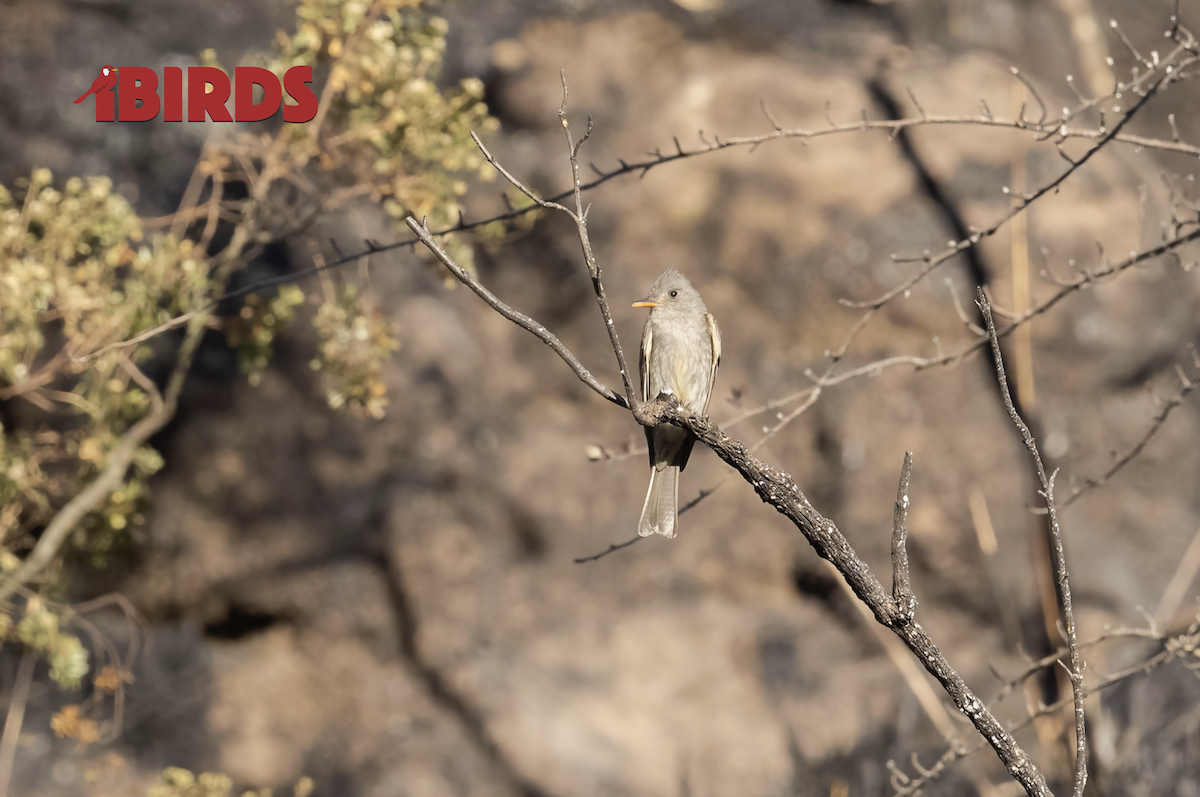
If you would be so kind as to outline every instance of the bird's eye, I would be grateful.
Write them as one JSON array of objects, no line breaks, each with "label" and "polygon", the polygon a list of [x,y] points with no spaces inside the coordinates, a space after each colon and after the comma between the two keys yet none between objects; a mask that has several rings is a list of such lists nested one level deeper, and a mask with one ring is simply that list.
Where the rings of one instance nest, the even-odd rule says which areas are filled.
[{"label": "bird's eye", "polygon": [[670,291],[669,296],[672,298],[676,298],[678,294],[678,290],[674,290]]}]

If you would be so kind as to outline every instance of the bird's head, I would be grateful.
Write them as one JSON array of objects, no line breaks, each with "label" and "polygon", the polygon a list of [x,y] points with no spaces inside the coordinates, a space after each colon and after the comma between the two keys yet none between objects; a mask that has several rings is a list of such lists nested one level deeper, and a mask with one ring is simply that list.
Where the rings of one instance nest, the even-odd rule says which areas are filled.
[{"label": "bird's head", "polygon": [[682,274],[673,269],[667,269],[652,285],[646,297],[631,306],[638,308],[650,308],[653,314],[666,315],[688,312],[698,307],[702,313],[706,311],[699,294]]},{"label": "bird's head", "polygon": [[115,67],[109,65],[105,65],[102,69],[102,74],[106,77],[110,75],[111,73],[116,71]]}]

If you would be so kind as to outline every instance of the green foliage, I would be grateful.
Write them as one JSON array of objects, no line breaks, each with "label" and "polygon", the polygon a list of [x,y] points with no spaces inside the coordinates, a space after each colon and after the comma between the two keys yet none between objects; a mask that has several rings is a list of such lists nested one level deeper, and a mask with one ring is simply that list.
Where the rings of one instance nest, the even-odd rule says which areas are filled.
[{"label": "green foliage", "polygon": [[[457,198],[466,192],[466,184],[456,173],[467,172],[491,180],[495,174],[469,136],[472,129],[483,135],[499,128],[482,101],[484,86],[476,77],[463,80],[455,90],[439,91],[435,83],[445,48],[446,20],[421,14],[417,0],[383,0],[378,18],[366,18],[370,3],[339,0],[303,0],[297,12],[298,23],[295,35],[280,34],[278,55],[266,65],[280,75],[293,65],[331,64],[323,109],[327,145],[318,154],[325,169],[350,169],[395,220],[397,229],[403,231],[405,216],[427,217],[432,227],[446,227],[456,222],[461,208]],[[462,264],[471,269],[474,259],[470,247],[450,236],[446,244]],[[302,142],[309,132],[297,128],[293,135]]]},{"label": "green foliage", "polygon": [[[169,233],[151,233],[106,177],[70,178],[57,189],[49,170],[39,169],[10,189],[0,185],[0,402],[20,405],[7,428],[0,426],[0,574],[12,574],[55,514],[114,461],[125,471],[124,482],[83,517],[69,537],[72,552],[100,567],[117,547],[132,541],[150,498],[146,480],[164,464],[148,444],[138,449],[129,468],[111,457],[132,427],[165,403],[141,368],[153,353],[168,361],[178,341],[162,334],[187,325],[193,342],[202,326],[222,328],[251,384],[259,384],[278,336],[306,299],[296,285],[248,297],[234,318],[210,319],[211,301],[254,248],[307,228],[318,214],[361,195],[380,203],[401,230],[408,213],[445,227],[458,220],[464,175],[494,176],[468,134],[498,127],[482,101],[483,84],[471,78],[444,92],[434,84],[445,47],[446,21],[422,13],[420,0],[300,0],[295,33],[279,33],[275,53],[263,62],[280,75],[298,63],[316,66],[321,105],[314,121],[269,134],[212,144],[205,152]],[[313,317],[319,343],[312,364],[326,376],[328,403],[380,418],[389,406],[381,368],[398,345],[384,316],[357,288],[325,279],[324,303]],[[0,606],[0,642],[20,642],[50,662],[52,678],[63,688],[76,688],[88,670],[88,655],[77,637],[64,631],[70,616],[33,595],[21,610],[10,603]],[[232,786],[224,776],[167,770],[151,797],[224,797]],[[56,714],[56,732],[86,744],[98,737],[96,723],[77,709]],[[444,244],[464,266],[472,262],[470,242],[450,236]],[[506,232],[502,224],[480,232],[480,239],[496,240]],[[250,190],[231,201],[225,186],[240,182]],[[218,222],[232,227],[231,236],[213,236]],[[239,241],[214,252],[213,240]],[[289,190],[271,192],[272,183],[287,181]],[[67,552],[55,550],[55,567]],[[53,576],[43,583],[61,588]]]},{"label": "green foliage", "polygon": [[314,369],[328,368],[333,371],[335,387],[329,388],[327,395],[330,406],[336,409],[345,406],[361,410],[371,417],[382,418],[388,405],[386,390],[380,378],[383,363],[399,345],[391,336],[391,329],[378,310],[363,306],[353,286],[343,286],[319,310],[314,321],[319,337],[318,357],[311,362]]},{"label": "green foliage", "polygon": [[[133,210],[104,177],[70,178],[59,191],[47,170],[39,169],[12,190],[0,186],[0,392],[0,401],[24,400],[37,410],[16,428],[0,428],[0,553],[25,550],[57,510],[98,474],[127,429],[151,410],[152,398],[136,379],[153,343],[106,349],[202,307],[209,295],[213,263],[226,253],[209,256],[186,234],[147,236]],[[447,226],[459,216],[464,172],[490,178],[492,172],[468,135],[471,129],[487,133],[498,126],[482,102],[483,84],[474,78],[441,92],[434,83],[445,47],[446,20],[422,14],[419,0],[301,0],[294,34],[279,33],[275,54],[264,61],[279,74],[300,63],[328,70],[318,118],[306,125],[284,126],[290,167],[342,185],[346,196],[368,194],[396,218],[410,213]],[[321,340],[314,363],[326,374],[328,402],[381,418],[388,402],[379,373],[396,345],[382,316],[351,287],[329,292],[314,320]],[[75,549],[98,565],[141,524],[148,499],[145,479],[162,466],[157,453],[144,446],[124,484],[82,522],[71,538]],[[303,302],[303,291],[290,285],[273,296],[249,296],[238,317],[221,322],[251,384],[258,384],[269,361],[274,340]],[[236,160],[218,148],[207,155],[199,173],[209,175]],[[470,243],[451,236],[444,243],[461,264],[472,263]],[[323,205],[335,206],[336,188],[321,187]],[[502,237],[503,226],[481,231],[480,240]],[[254,218],[256,211],[246,204],[242,218]]]},{"label": "green foliage", "polygon": [[61,627],[65,619],[47,607],[38,597],[34,595],[26,604],[24,617],[17,626],[16,633],[17,639],[34,651],[42,654],[51,666],[50,677],[63,689],[78,689],[83,676],[88,672],[88,655],[78,637],[63,631]]},{"label": "green foliage", "polygon": [[[470,137],[471,130],[486,134],[499,126],[482,101],[483,83],[475,78],[463,80],[458,87],[441,92],[434,83],[445,51],[446,20],[421,13],[419,0],[385,0],[375,3],[340,0],[301,0],[295,34],[278,33],[277,53],[264,64],[281,76],[295,65],[327,66],[329,70],[317,120],[289,131],[293,156],[298,164],[315,160],[320,171],[337,179],[352,176],[355,190],[379,201],[405,235],[404,216],[427,217],[436,228],[453,225],[462,209],[457,199],[467,190],[462,173],[491,179],[495,174]],[[313,366],[326,374],[328,401],[333,408],[347,407],[381,418],[388,404],[385,388],[379,377],[383,363],[397,347],[378,310],[365,306],[353,288],[326,291],[326,299],[314,322],[321,340]],[[470,243],[451,234],[443,243],[460,264],[472,269],[474,257]],[[447,284],[456,284],[446,271]]]},{"label": "green foliage", "polygon": [[[168,767],[160,773],[157,783],[151,786],[147,793],[147,797],[232,797],[233,789],[232,780],[225,774],[206,772],[196,775],[186,769],[175,767]],[[293,797],[310,797],[314,788],[314,781],[308,777],[302,777],[295,785],[292,790]],[[264,789],[257,791],[244,791],[240,797],[272,797],[272,789]]]},{"label": "green foliage", "polygon": [[[92,480],[125,430],[149,411],[149,396],[130,379],[143,352],[131,347],[86,359],[107,344],[127,339],[194,307],[207,283],[206,271],[192,243],[163,236],[145,244],[139,220],[123,198],[113,193],[108,178],[68,179],[62,192],[51,187],[51,173],[39,168],[12,193],[0,185],[0,359],[0,400],[23,398],[41,411],[40,421],[29,428],[0,429],[0,536],[9,545],[22,546],[28,532],[46,523],[59,506]],[[126,484],[109,498],[107,505],[87,518],[75,538],[80,548],[100,561],[119,537],[141,522],[146,478],[163,464],[148,446],[139,452]]]},{"label": "green foliage", "polygon": [[147,792],[147,797],[229,797],[233,786],[232,781],[227,775],[207,772],[201,773],[198,777],[188,770],[176,767],[167,767],[159,776],[159,782],[151,787]]},{"label": "green foliage", "polygon": [[252,294],[247,297],[238,317],[225,323],[226,337],[229,343],[237,348],[242,373],[246,375],[251,385],[258,386],[271,358],[274,338],[292,321],[295,307],[304,304],[304,292],[296,285],[284,285],[273,299],[265,299],[257,294]]}]

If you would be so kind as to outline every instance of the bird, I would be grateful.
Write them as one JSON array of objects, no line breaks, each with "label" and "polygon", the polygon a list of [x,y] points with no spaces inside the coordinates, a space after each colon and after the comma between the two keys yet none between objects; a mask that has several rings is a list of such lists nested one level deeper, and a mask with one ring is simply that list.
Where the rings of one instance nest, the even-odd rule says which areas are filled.
[{"label": "bird", "polygon": [[105,65],[102,69],[100,74],[93,82],[89,90],[84,94],[74,101],[74,105],[83,102],[90,95],[110,88],[116,85],[116,69],[110,65]]},{"label": "bird", "polygon": [[[653,283],[646,298],[634,303],[633,307],[651,309],[642,336],[639,362],[643,403],[652,401],[662,393],[672,394],[684,408],[699,414],[706,414],[721,356],[721,335],[715,319],[708,311],[700,295],[684,275],[672,268],[666,271]],[[672,539],[677,532],[678,476],[687,463],[696,439],[688,430],[665,423],[645,428],[651,468],[650,481],[638,526],[638,534],[642,537],[659,534]]]}]

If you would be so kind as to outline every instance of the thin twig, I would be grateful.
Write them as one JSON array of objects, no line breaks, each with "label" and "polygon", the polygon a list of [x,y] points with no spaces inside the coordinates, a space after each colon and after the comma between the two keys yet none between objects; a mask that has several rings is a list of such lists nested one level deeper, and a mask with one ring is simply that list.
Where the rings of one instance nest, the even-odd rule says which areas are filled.
[{"label": "thin twig", "polygon": [[[1016,688],[1035,675],[1060,662],[1070,652],[1065,648],[1060,648],[1054,652],[1030,664],[1016,676],[1003,683],[1000,690],[991,701],[992,706],[1006,698]],[[1106,631],[1096,638],[1078,644],[1081,651],[1114,639],[1128,639],[1132,638],[1155,641],[1160,641],[1164,638],[1156,628],[1120,628]]]},{"label": "thin twig", "polygon": [[419,223],[410,216],[405,222],[418,238],[459,280],[473,291],[490,306],[506,318],[532,333],[546,344],[565,361],[582,381],[606,399],[624,408],[631,407],[626,398],[617,394],[594,377],[557,337],[537,321],[505,304],[485,287],[471,274],[456,263],[438,243],[426,225]]},{"label": "thin twig", "polygon": [[[1133,254],[1121,261],[1105,264],[1095,269],[1085,271],[1075,280],[1062,285],[1058,291],[1036,306],[1022,313],[1012,315],[1013,322],[998,331],[998,336],[1003,338],[1052,308],[1068,296],[1096,282],[1119,274],[1133,267],[1156,259],[1200,238],[1200,228],[1179,237],[1165,242],[1151,249]],[[808,371],[808,376],[821,387],[832,386],[865,375],[876,375],[889,368],[906,364],[917,370],[957,363],[988,346],[990,340],[984,336],[948,354],[939,354],[930,358],[911,355],[898,355],[877,360],[834,375],[818,376]]]},{"label": "thin twig", "polygon": [[1074,704],[1076,747],[1076,761],[1074,785],[1074,797],[1082,797],[1087,777],[1087,753],[1084,703],[1083,666],[1080,656],[1066,561],[1054,497],[1054,475],[1048,476],[1033,436],[1015,408],[1009,392],[999,341],[986,292],[979,288],[977,304],[983,314],[992,348],[1001,395],[1008,415],[1020,432],[1026,446],[1034,460],[1049,518],[1052,557],[1055,574],[1055,581],[1070,658],[1070,675]]},{"label": "thin twig", "polygon": [[[583,205],[578,155],[581,147],[591,135],[592,121],[589,115],[586,132],[577,142],[573,140],[567,115],[569,92],[564,69],[560,74],[563,96],[558,115],[565,135],[572,175],[573,195],[575,202],[574,212],[558,202],[544,200],[539,197],[506,169],[490,153],[476,134],[472,131],[471,136],[489,164],[495,168],[514,186],[540,207],[565,213],[575,223],[587,270],[592,281],[595,295],[617,360],[625,391],[626,406],[632,407],[638,400],[607,300],[602,278],[602,272],[593,252],[587,226],[587,213]],[[408,221],[409,227],[416,230],[410,217]],[[423,234],[432,235],[426,225]],[[420,234],[421,242],[429,244]],[[575,372],[584,378],[580,371]]]},{"label": "thin twig", "polygon": [[1041,110],[1041,115],[1035,124],[1038,126],[1044,125],[1048,112],[1047,107],[1034,86],[1030,80],[1023,75],[1017,67],[1014,66],[1010,68],[1011,73],[1022,83],[1038,103]]},{"label": "thin twig", "polygon": [[644,537],[638,536],[624,542],[611,544],[605,551],[589,556],[573,559],[574,563],[579,564],[598,560],[614,552],[632,546]]},{"label": "thin twig", "polygon": [[145,391],[149,397],[154,411],[159,412],[163,411],[163,398],[157,387],[132,360],[127,354],[123,354],[118,364],[128,373],[135,383]]},{"label": "thin twig", "polygon": [[65,359],[65,354],[61,351],[32,374],[21,381],[4,388],[0,388],[0,401],[6,401],[32,391],[36,391],[55,380],[59,374]]},{"label": "thin twig", "polygon": [[908,556],[906,548],[907,538],[907,519],[909,504],[909,485],[912,467],[913,452],[905,452],[894,510],[891,549],[893,572],[892,598],[898,610],[915,614],[916,600],[911,587]]},{"label": "thin twig", "polygon": [[1149,68],[1153,69],[1155,64],[1143,57],[1129,38],[1120,27],[1116,19],[1111,19],[1109,23],[1110,27],[1125,46],[1139,63]]},{"label": "thin twig", "polygon": [[1122,129],[1157,92],[1160,88],[1175,78],[1175,73],[1165,73],[1160,79],[1150,86],[1134,105],[1111,130],[1104,134],[1097,143],[1071,164],[1064,172],[1035,191],[1019,198],[1008,212],[986,229],[975,231],[965,240],[953,242],[940,253],[919,258],[925,265],[914,275],[874,299],[863,301],[842,300],[846,306],[857,309],[878,308],[900,295],[909,291],[930,273],[955,256],[978,244],[981,240],[995,234],[1011,220],[1042,197],[1058,189],[1064,181],[1082,167],[1098,152],[1115,139]]},{"label": "thin twig", "polygon": [[566,112],[569,95],[564,69],[560,73],[563,96],[559,111],[559,116],[570,155],[573,191],[575,202],[575,213],[571,214],[576,224],[578,236],[597,300],[619,368],[629,406],[636,406],[638,399],[607,301],[600,266],[593,253],[587,226],[587,212],[583,207],[578,155],[580,149],[592,133],[592,120],[589,114],[585,134],[574,144]]},{"label": "thin twig", "polygon": [[[597,179],[578,185],[578,191],[586,192],[616,178],[635,173],[643,176],[651,169],[660,165],[707,154],[727,147],[748,146],[755,149],[765,143],[790,138],[807,139],[846,133],[863,132],[862,122],[815,130],[799,128],[779,129],[767,134],[723,139],[720,146],[710,145],[694,150],[685,150],[675,136],[675,154],[666,155],[656,152],[650,160],[630,162],[621,161],[621,168],[599,174]],[[378,253],[414,246],[420,239],[412,237],[385,244],[371,246],[364,252],[353,253],[319,266],[250,283],[213,299],[214,304],[282,284],[295,282],[317,273],[358,261],[365,254]],[[973,125],[1005,128],[1041,134],[1041,128],[1031,128],[1019,118],[1013,119],[996,118],[987,112],[978,116],[924,116],[867,123],[866,130],[882,130],[893,133],[902,128],[932,125]],[[1180,142],[1123,134],[1114,135],[1102,125],[1096,130],[1072,129],[1063,137],[1121,142],[1144,148],[1178,152],[1200,156],[1200,146]],[[543,205],[539,202],[524,208],[509,208],[506,212],[471,222],[460,220],[457,224],[431,233],[438,237],[520,217]],[[1182,53],[1190,52],[1185,42],[1161,61],[1159,67],[1165,72],[1167,65],[1174,68],[1174,77],[1178,79],[1182,68],[1196,61],[1195,57],[1175,63]],[[1070,111],[1070,117],[1077,116],[1112,96],[1094,98]],[[169,322],[139,336],[138,343],[174,328],[180,324]],[[1155,73],[1151,71],[1143,74],[1124,89],[1134,91]],[[548,198],[545,202],[554,202],[571,197],[577,188],[573,187]],[[195,198],[181,203],[180,213],[191,213]],[[134,344],[130,341],[114,344],[104,350]],[[1046,123],[1049,128],[1058,126],[1056,121]],[[199,170],[192,177],[201,178]]]},{"label": "thin twig", "polygon": [[[1182,403],[1195,387],[1194,383],[1187,381],[1180,392],[1166,402],[1160,412],[1156,415],[1147,431],[1135,445],[1100,477],[1096,479],[1088,478],[1083,487],[1074,491],[1059,507],[1065,509],[1087,493],[1104,485],[1133,460],[1137,458],[1166,422],[1172,411]],[[1039,514],[1044,514],[1044,510],[1038,509]]]},{"label": "thin twig", "polygon": [[784,129],[769,110],[764,100],[760,99],[760,107],[764,115],[775,130],[780,131]]}]

